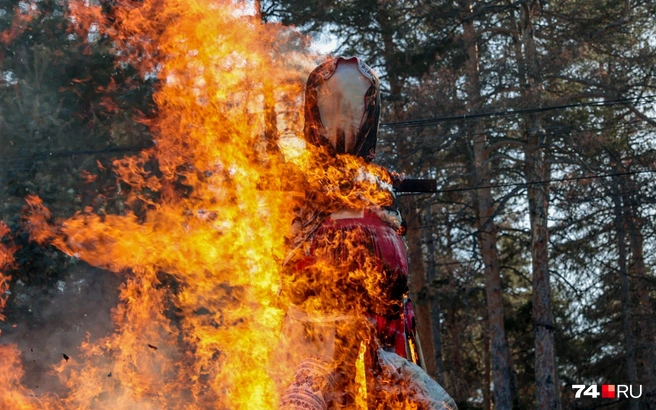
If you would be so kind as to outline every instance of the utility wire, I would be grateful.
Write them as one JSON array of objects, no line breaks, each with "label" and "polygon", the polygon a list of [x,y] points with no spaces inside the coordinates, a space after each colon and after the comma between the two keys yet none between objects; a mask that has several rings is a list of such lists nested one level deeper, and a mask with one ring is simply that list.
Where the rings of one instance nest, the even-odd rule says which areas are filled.
[{"label": "utility wire", "polygon": [[[424,122],[429,125],[434,122],[443,122],[458,119],[465,119],[489,116],[522,114],[536,111],[537,110],[543,111],[582,106],[594,106],[613,105],[641,99],[651,99],[656,102],[656,95],[606,101],[602,102],[584,103],[519,110],[477,114],[427,119],[412,120],[392,123],[381,124],[381,127],[391,128],[404,127],[408,123],[417,123],[417,125],[407,125],[407,127],[425,125]],[[63,151],[59,152],[42,152],[29,155],[9,157],[0,157],[0,164],[12,161],[29,160],[41,158],[60,157],[65,157],[79,155],[91,155],[108,153],[127,152],[137,152],[152,146],[131,146],[129,147],[119,147],[96,150]],[[573,133],[601,131],[613,128],[614,124],[626,127],[633,124],[642,123],[643,121],[637,120],[625,122],[619,120],[606,127],[599,128],[567,129],[567,125],[554,124],[541,126],[541,129],[562,129],[567,132]],[[413,140],[459,137],[477,135],[490,134],[490,131],[481,133],[461,133],[433,136],[414,137]],[[508,132],[527,131],[524,129],[510,130],[508,129],[494,128],[492,132],[501,133]],[[384,140],[378,141],[384,144],[394,142],[390,141]],[[581,123],[577,125],[593,125],[593,123]],[[538,131],[538,129],[532,128],[528,131]]]},{"label": "utility wire", "polygon": [[[390,128],[399,127],[416,127],[440,122],[475,118],[521,114],[575,107],[588,106],[602,106],[622,104],[633,101],[644,100],[656,101],[656,95],[649,96],[612,100],[600,102],[584,103],[545,107],[519,110],[446,117],[381,124],[381,126]],[[533,185],[554,182],[562,182],[587,179],[648,173],[655,173],[656,169],[639,171],[610,174],[604,174],[536,181],[532,182],[497,184],[475,187],[451,188],[438,190],[433,193],[443,193],[460,192],[492,188],[515,187],[526,187]],[[45,152],[19,157],[0,158],[0,164],[6,164],[14,161],[29,160],[41,158],[57,158],[81,155],[91,155],[122,152],[136,152],[150,147],[142,146],[132,146],[128,147],[119,147],[96,150],[87,150],[56,152]],[[571,133],[576,133],[590,131],[600,131],[614,127],[612,126],[602,128],[574,129],[566,130]],[[430,138],[446,138],[463,136],[466,134],[450,134]],[[31,167],[5,167],[5,170],[24,170],[31,169]],[[565,125],[547,125],[542,128],[565,128]],[[503,132],[508,130],[495,129],[496,132]],[[629,122],[620,126],[627,126],[633,123]],[[620,120],[615,124],[620,125]]]},{"label": "utility wire", "polygon": [[[539,131],[544,130],[559,131],[562,133],[575,134],[587,132],[601,132],[614,129],[621,130],[630,130],[636,128],[635,125],[642,125],[645,121],[637,120],[627,121],[619,120],[602,124],[589,123],[577,123],[578,126],[589,125],[592,127],[580,128],[574,128],[570,125],[561,124],[545,125],[538,128],[534,127],[530,128],[514,129],[510,129],[506,127],[490,127],[487,131],[475,133],[460,131],[451,134],[431,135],[414,136],[410,137],[412,142],[442,140],[444,139],[455,138],[469,137],[481,135],[489,135],[492,143],[498,134],[507,134],[530,131]],[[396,134],[390,133],[378,141],[382,145],[399,144],[399,141],[390,138]],[[647,129],[643,128],[635,132],[644,131]],[[602,126],[595,126],[596,125],[604,125]]]},{"label": "utility wire", "polygon": [[493,184],[475,187],[451,188],[438,190],[433,193],[445,193],[469,191],[492,188],[515,187],[527,187],[532,185],[536,185],[554,182],[562,182],[610,177],[619,176],[652,173],[656,173],[656,170],[643,170],[641,171],[633,171],[618,173],[600,174],[576,177],[561,178],[544,180],[530,182],[518,183]]},{"label": "utility wire", "polygon": [[137,152],[151,147],[148,146],[131,146],[129,147],[121,147],[109,148],[98,150],[86,150],[70,151],[48,152],[40,152],[29,155],[9,157],[0,157],[0,164],[4,163],[8,163],[12,161],[31,160],[41,158],[57,158],[81,155],[92,155],[108,153],[127,152]]},{"label": "utility wire", "polygon": [[[475,187],[468,187],[440,189],[431,193],[444,193],[463,192],[484,189],[514,187],[529,187],[527,186],[556,182],[561,182],[574,181],[588,179],[594,179],[618,176],[632,175],[652,173],[656,173],[656,170],[644,170],[640,171],[631,171],[619,173],[615,173],[599,174],[575,177],[561,178],[557,178],[530,182],[516,183],[512,183],[492,184]],[[74,155],[80,155],[85,154],[90,155],[98,153],[128,151],[137,151],[143,149],[138,147],[126,147],[124,148],[116,148],[93,151],[79,151],[73,152],[45,154],[40,154],[37,156],[47,156],[58,157]],[[26,170],[32,167],[9,167],[8,170]],[[408,193],[400,195],[407,195],[413,193]]]},{"label": "utility wire", "polygon": [[583,103],[579,103],[554,106],[538,107],[514,110],[513,109],[488,113],[482,113],[466,114],[455,116],[441,117],[413,120],[394,122],[381,124],[381,127],[390,128],[404,128],[419,127],[429,125],[434,125],[443,122],[473,119],[498,116],[498,117],[522,114],[526,114],[550,111],[568,108],[585,107],[594,107],[618,105],[625,105],[632,102],[652,102],[656,101],[656,94],[647,96]]}]

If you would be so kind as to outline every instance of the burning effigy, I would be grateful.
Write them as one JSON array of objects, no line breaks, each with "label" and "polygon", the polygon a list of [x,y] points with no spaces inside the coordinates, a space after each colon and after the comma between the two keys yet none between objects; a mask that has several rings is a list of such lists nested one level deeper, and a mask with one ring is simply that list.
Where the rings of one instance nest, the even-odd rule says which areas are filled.
[{"label": "burning effigy", "polygon": [[[201,409],[456,408],[449,396],[413,362],[413,348],[406,335],[413,313],[405,298],[407,291],[407,258],[401,237],[402,219],[394,206],[393,175],[373,163],[380,112],[380,88],[374,72],[357,58],[328,60],[311,73],[303,96],[304,78],[316,63],[295,31],[278,25],[265,25],[248,14],[245,6],[229,1],[189,0],[154,0],[141,2],[117,1],[110,14],[88,2],[71,2],[71,17],[81,28],[112,37],[122,64],[132,64],[146,76],[157,76],[157,117],[147,120],[156,144],[138,155],[116,160],[113,167],[125,192],[125,212],[100,216],[85,210],[64,221],[53,221],[39,197],[28,197],[24,219],[35,241],[52,244],[67,254],[124,276],[118,304],[112,311],[114,332],[97,340],[81,343],[79,355],[67,357],[53,370],[66,390],[62,393],[35,395],[21,384],[19,351],[9,344],[0,348],[0,407],[10,409]],[[267,111],[276,111],[276,130],[271,136]]]},{"label": "burning effigy", "polygon": [[288,271],[283,292],[288,293],[289,305],[283,333],[292,347],[298,362],[294,380],[283,394],[280,408],[322,410],[332,408],[405,408],[450,409],[456,405],[445,391],[416,364],[416,350],[405,331],[413,328],[414,313],[407,299],[408,266],[405,246],[401,238],[405,227],[395,202],[392,175],[369,162],[374,158],[380,113],[380,92],[378,78],[371,68],[357,58],[336,58],[323,63],[310,74],[305,92],[305,117],[304,136],[307,143],[324,150],[325,158],[315,166],[348,170],[350,162],[359,166],[338,181],[326,181],[305,190],[305,200],[298,209],[290,252],[285,261]]}]

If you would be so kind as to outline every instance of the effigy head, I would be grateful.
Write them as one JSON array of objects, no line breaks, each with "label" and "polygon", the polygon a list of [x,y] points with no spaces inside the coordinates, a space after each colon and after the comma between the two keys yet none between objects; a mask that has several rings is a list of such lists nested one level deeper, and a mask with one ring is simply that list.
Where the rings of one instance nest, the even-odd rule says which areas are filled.
[{"label": "effigy head", "polygon": [[324,146],[338,154],[352,154],[370,161],[374,158],[380,115],[380,89],[378,77],[372,69],[357,57],[338,57],[322,64],[313,70],[308,79],[305,96],[305,120],[304,133],[306,141],[317,146]]}]

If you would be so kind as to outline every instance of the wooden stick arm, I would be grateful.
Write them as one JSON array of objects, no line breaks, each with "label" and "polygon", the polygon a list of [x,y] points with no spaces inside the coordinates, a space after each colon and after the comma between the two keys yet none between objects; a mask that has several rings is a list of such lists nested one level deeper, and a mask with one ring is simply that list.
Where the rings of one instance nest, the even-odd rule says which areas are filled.
[{"label": "wooden stick arm", "polygon": [[412,179],[406,178],[394,184],[394,191],[398,193],[432,193],[437,192],[437,180],[433,179]]}]

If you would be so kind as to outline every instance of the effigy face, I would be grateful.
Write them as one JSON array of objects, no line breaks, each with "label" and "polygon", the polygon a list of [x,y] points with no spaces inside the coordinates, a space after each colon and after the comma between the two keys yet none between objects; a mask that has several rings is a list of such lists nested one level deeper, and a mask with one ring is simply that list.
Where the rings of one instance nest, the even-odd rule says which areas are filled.
[{"label": "effigy face", "polygon": [[338,58],[327,62],[318,67],[310,74],[306,88],[305,103],[305,124],[304,131],[306,140],[313,145],[330,147],[335,154],[349,154],[364,158],[369,162],[374,158],[380,113],[380,98],[379,81],[374,71],[356,57],[351,58]]}]

